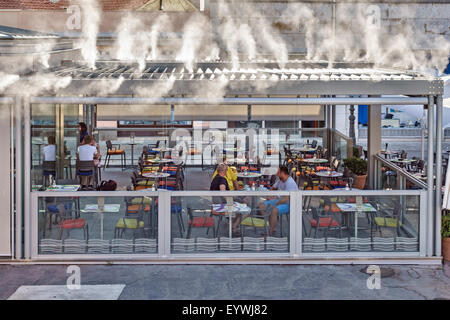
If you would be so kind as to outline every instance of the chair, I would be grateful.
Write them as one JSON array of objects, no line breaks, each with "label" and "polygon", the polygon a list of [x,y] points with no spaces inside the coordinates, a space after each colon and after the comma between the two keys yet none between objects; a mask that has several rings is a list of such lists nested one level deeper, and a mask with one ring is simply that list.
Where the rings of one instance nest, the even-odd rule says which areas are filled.
[{"label": "chair", "polygon": [[[215,223],[214,218],[210,216],[211,210],[205,209],[199,209],[187,208],[188,218],[189,216],[187,234],[186,238],[189,239],[191,235],[192,228],[207,228],[207,234],[209,233],[209,229],[212,229],[214,239],[216,236],[216,232],[214,227]],[[195,215],[199,213],[201,215]]]},{"label": "chair", "polygon": [[58,227],[60,231],[59,234],[59,238],[61,241],[64,231],[67,231],[69,237],[70,233],[73,229],[83,229],[83,235],[85,240],[89,240],[89,230],[88,225],[85,219],[79,217],[75,210],[75,206],[70,203],[61,203],[55,206],[57,210],[56,215],[59,220]]},{"label": "chair", "polygon": [[397,236],[400,236],[400,229],[403,224],[401,220],[402,212],[402,207],[400,203],[396,202],[393,209],[391,214],[382,209],[378,201],[376,204],[377,210],[376,214],[371,215],[376,231],[377,229],[382,237],[382,228],[395,229]]},{"label": "chair", "polygon": [[331,230],[339,230],[339,238],[343,237],[342,236],[342,229],[341,224],[335,219],[335,215],[331,210],[331,213],[326,211],[322,208],[316,208],[312,207],[311,210],[312,214],[312,218],[309,219],[309,223],[311,228],[308,237],[311,235],[313,228],[314,230],[314,237],[317,238],[317,232],[321,230],[324,232],[324,236],[327,237],[327,233]]},{"label": "chair", "polygon": [[268,206],[264,215],[263,216],[259,215],[256,214],[256,210],[252,210],[249,215],[244,219],[242,220],[240,224],[241,232],[241,236],[244,237],[245,228],[249,228],[247,227],[253,228],[255,233],[256,233],[258,228],[260,228],[264,229],[265,234],[268,235],[269,233],[269,227],[270,227],[268,219],[272,211],[272,206]]},{"label": "chair", "polygon": [[76,165],[76,174],[79,178],[79,181],[81,185],[82,183],[82,177],[90,177],[94,178],[96,167],[94,163],[94,161],[83,161],[77,160]]},{"label": "chair", "polygon": [[52,176],[56,178],[56,161],[43,161],[42,167],[43,169],[44,182],[43,183],[44,186],[48,186],[48,180],[50,176]]},{"label": "chair", "polygon": [[146,213],[150,213],[151,209],[151,204],[144,199],[150,200],[148,198],[142,197],[138,197],[136,198],[126,198],[125,201],[126,205],[126,209],[125,216],[119,219],[115,227],[115,238],[121,238],[126,230],[133,230],[133,238],[137,237],[136,236],[136,231],[142,231],[145,237],[147,237],[147,234],[145,230],[144,215]]},{"label": "chair", "polygon": [[[109,166],[109,164],[110,160],[113,155],[120,155],[121,161],[121,166],[122,170],[124,170],[126,166],[126,154],[124,149],[121,149],[120,144],[112,144],[110,140],[106,140],[107,151],[107,155],[105,159],[104,170]],[[118,146],[119,147],[114,147],[114,146]]]}]

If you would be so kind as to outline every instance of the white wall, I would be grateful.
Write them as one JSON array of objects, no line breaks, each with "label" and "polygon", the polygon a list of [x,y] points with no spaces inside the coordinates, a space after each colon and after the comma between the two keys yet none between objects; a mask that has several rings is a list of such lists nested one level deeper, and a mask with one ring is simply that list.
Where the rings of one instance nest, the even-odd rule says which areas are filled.
[{"label": "white wall", "polygon": [[4,152],[0,159],[0,256],[10,256],[11,252],[11,221],[10,192],[10,152],[9,154],[10,146],[10,108],[7,106],[2,106],[0,114],[0,146]]}]

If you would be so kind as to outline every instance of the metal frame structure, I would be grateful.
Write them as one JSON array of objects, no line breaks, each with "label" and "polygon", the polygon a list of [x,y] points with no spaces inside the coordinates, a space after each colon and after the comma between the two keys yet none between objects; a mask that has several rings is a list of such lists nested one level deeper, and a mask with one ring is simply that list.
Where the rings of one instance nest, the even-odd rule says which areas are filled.
[{"label": "metal frame structure", "polygon": [[[331,69],[326,62],[312,62],[292,61],[280,69],[276,63],[263,62],[250,64],[241,64],[239,69],[235,69],[228,63],[197,63],[191,71],[182,64],[172,62],[147,64],[142,71],[135,65],[116,62],[100,62],[95,70],[79,65],[65,66],[49,70],[49,75],[56,77],[72,77],[69,85],[56,91],[48,91],[39,96],[29,97],[0,98],[0,103],[14,104],[15,124],[16,212],[15,229],[15,259],[41,259],[35,252],[36,221],[35,212],[38,197],[50,194],[39,192],[31,192],[30,170],[31,166],[30,104],[153,105],[161,104],[178,105],[322,105],[332,107],[327,112],[327,122],[334,125],[336,105],[363,104],[379,107],[384,104],[397,105],[422,105],[428,109],[428,176],[436,175],[436,186],[429,179],[427,191],[362,191],[340,192],[339,195],[395,195],[421,195],[420,255],[368,255],[363,259],[440,257],[440,213],[442,174],[440,163],[442,151],[442,105],[443,81],[417,73],[390,69],[374,69],[370,64],[335,64]],[[170,245],[168,240],[170,229],[170,203],[168,199],[175,192],[158,192],[160,212],[169,212],[168,217],[163,215],[159,221],[160,236],[158,243],[162,254],[155,261],[170,261],[172,257],[169,253]],[[107,81],[121,81],[113,96],[79,96],[84,89],[109,82]],[[302,195],[336,195],[332,192],[313,192],[299,191],[291,194],[296,210],[292,210],[291,231],[299,230],[297,216]],[[138,88],[153,88],[168,81],[172,84],[162,97],[134,97]],[[207,84],[220,84],[223,90],[223,97],[209,98],[202,92]],[[313,255],[318,259],[347,257],[352,263],[361,259],[350,252],[345,255]],[[72,196],[109,196],[107,192],[78,192]],[[296,245],[289,250],[294,255],[286,261],[297,261],[301,253]],[[53,256],[52,259],[74,260],[88,258],[73,256]],[[143,259],[142,254],[137,257],[115,255],[112,259]],[[434,136],[436,136],[436,168],[434,171],[434,155],[433,150]],[[178,195],[196,195],[205,193],[184,191]],[[125,192],[114,192],[111,196],[122,196]],[[224,259],[222,254],[213,259]],[[227,259],[238,259],[231,254]],[[21,239],[23,226],[25,240]],[[262,259],[272,258],[263,254]],[[20,80],[26,85],[26,77]],[[239,256],[243,260],[253,258]],[[294,238],[298,232],[291,232]],[[60,196],[52,192],[50,196]],[[93,259],[106,259],[102,256]],[[71,195],[65,192],[62,196]],[[241,191],[234,195],[242,195]],[[285,257],[279,257],[281,262]]]}]

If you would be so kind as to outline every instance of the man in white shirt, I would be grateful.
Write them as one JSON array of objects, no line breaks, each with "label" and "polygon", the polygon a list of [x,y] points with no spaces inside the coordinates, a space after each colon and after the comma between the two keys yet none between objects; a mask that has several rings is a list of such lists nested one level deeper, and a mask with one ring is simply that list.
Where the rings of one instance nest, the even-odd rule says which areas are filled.
[{"label": "man in white shirt", "polygon": [[[290,200],[289,196],[284,196],[280,197],[274,197],[270,198],[262,204],[260,205],[260,209],[264,210],[270,205],[272,209],[269,219],[270,231],[269,236],[273,236],[278,223],[278,217],[281,215],[290,213],[290,208],[289,204]],[[285,166],[281,166],[278,170],[277,174],[278,178],[274,184],[271,188],[271,190],[292,191],[298,191],[298,187],[294,180],[289,174],[289,169]]]},{"label": "man in white shirt", "polygon": [[[77,151],[79,161],[93,161],[98,156],[97,149],[96,147],[91,145],[91,144],[93,140],[92,136],[86,135],[83,140],[83,144],[78,147],[78,153]],[[87,178],[89,178],[89,187],[92,187],[93,183],[93,173],[89,175],[83,175],[83,171],[81,175],[79,171],[78,173],[81,177],[81,183],[83,187],[86,186]]]}]

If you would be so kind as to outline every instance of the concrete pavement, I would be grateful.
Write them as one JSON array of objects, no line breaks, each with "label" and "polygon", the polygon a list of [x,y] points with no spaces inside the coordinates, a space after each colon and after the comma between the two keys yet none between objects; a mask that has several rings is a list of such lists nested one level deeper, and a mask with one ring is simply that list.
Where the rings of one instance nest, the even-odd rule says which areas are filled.
[{"label": "concrete pavement", "polygon": [[[312,299],[406,299],[411,300],[420,299],[450,299],[450,278],[444,274],[443,267],[431,266],[385,266],[393,269],[395,274],[391,277],[381,279],[381,289],[367,289],[367,280],[369,275],[361,272],[363,265],[186,265],[80,265],[81,275],[81,285],[124,285],[118,299],[151,299],[197,300],[206,299],[279,299],[283,300]],[[65,286],[67,279],[70,275],[66,273],[68,265],[0,265],[0,299],[7,299],[21,286],[43,286],[54,285]],[[36,288],[38,292],[42,292],[43,288]],[[86,297],[92,298],[92,293]],[[100,294],[97,299],[103,299]]]}]

